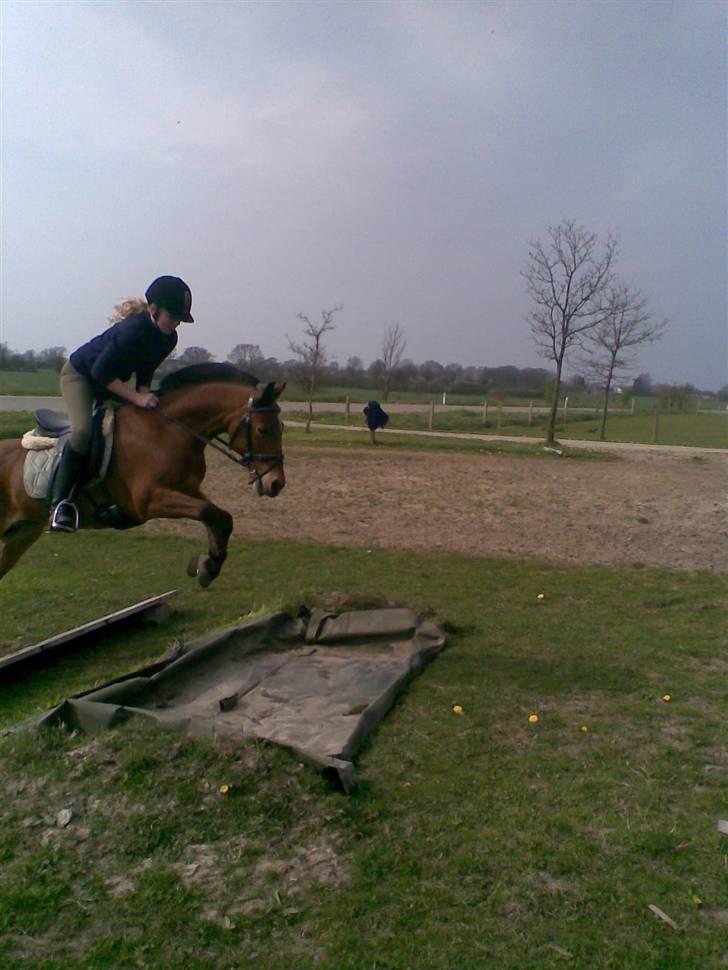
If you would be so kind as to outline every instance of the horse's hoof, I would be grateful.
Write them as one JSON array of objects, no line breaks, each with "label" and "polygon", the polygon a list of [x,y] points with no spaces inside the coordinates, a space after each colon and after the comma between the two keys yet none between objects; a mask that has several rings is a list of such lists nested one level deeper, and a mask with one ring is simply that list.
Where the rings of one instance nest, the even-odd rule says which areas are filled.
[{"label": "horse's hoof", "polygon": [[200,555],[198,560],[197,577],[198,583],[203,590],[209,586],[217,574],[211,568],[211,558],[206,555]]}]

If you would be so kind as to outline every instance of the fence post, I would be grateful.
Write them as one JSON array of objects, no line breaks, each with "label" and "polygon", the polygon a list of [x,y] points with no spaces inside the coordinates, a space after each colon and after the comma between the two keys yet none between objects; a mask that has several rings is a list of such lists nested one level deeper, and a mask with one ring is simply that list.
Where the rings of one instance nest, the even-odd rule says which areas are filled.
[{"label": "fence post", "polygon": [[528,425],[530,426],[532,425],[533,419],[533,401],[529,402]]},{"label": "fence post", "polygon": [[345,419],[345,423],[348,425],[350,421],[350,412],[351,402],[350,397],[347,393],[346,400]]},{"label": "fence post", "polygon": [[498,435],[501,433],[502,417],[502,409],[503,407],[502,402],[498,402],[498,407],[497,430]]},{"label": "fence post", "polygon": [[487,423],[488,405],[487,398],[483,403],[482,412],[482,423],[485,427]]},{"label": "fence post", "polygon": [[435,405],[434,400],[430,403],[429,422],[429,430],[432,431],[433,429],[434,419]]},{"label": "fence post", "polygon": [[635,414],[635,403],[634,396],[631,401],[631,415],[634,416]]},{"label": "fence post", "polygon": [[656,404],[654,415],[654,422],[652,440],[652,444],[658,444],[659,417],[659,412],[658,407]]},{"label": "fence post", "polygon": [[564,427],[566,427],[567,419],[568,404],[569,400],[568,396],[565,396],[564,400],[563,411],[563,419]]}]

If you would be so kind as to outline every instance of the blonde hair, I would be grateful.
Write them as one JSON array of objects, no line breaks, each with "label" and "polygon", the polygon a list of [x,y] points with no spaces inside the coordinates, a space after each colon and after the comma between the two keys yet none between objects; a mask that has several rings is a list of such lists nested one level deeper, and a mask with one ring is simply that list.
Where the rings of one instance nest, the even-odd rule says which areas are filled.
[{"label": "blonde hair", "polygon": [[143,313],[149,314],[149,307],[146,301],[139,297],[129,297],[114,306],[112,314],[109,318],[109,322],[113,324],[117,323],[132,315]]}]

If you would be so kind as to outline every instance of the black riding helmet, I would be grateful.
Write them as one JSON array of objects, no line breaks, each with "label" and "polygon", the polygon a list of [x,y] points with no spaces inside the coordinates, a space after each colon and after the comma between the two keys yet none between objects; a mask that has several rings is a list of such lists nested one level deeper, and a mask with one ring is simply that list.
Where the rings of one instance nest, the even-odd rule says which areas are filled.
[{"label": "black riding helmet", "polygon": [[145,297],[148,304],[155,304],[159,307],[166,310],[176,319],[189,323],[195,322],[190,312],[192,300],[192,296],[190,288],[181,278],[173,276],[161,276],[153,281],[146,291]]}]

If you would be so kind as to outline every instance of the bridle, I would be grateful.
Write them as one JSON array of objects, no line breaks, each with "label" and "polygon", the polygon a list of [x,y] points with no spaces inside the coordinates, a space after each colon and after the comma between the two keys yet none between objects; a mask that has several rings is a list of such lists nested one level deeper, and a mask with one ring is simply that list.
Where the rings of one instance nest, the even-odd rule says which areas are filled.
[{"label": "bridle", "polygon": [[[171,415],[163,414],[164,419],[180,427],[193,437],[221,452],[225,457],[249,471],[249,485],[261,483],[263,478],[279,465],[283,466],[284,458],[282,451],[271,453],[257,452],[253,450],[251,415],[261,413],[280,413],[278,404],[266,405],[257,405],[254,396],[251,394],[244,414],[229,437],[229,443],[217,435],[209,437],[195,431]],[[231,444],[242,431],[245,436],[245,451],[237,452]],[[254,463],[271,462],[261,473],[254,467]]]}]

